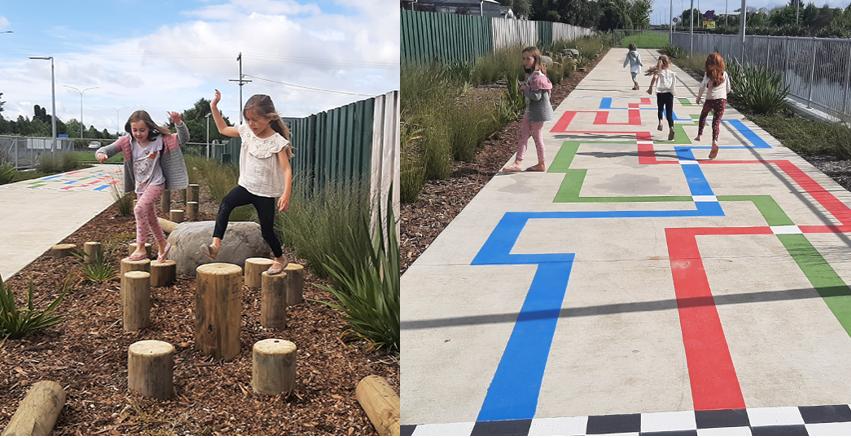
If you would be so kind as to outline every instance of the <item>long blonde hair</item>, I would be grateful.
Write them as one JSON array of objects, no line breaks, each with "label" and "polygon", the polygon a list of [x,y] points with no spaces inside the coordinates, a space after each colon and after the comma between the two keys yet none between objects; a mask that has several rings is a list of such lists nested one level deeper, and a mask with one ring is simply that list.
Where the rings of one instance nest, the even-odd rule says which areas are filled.
[{"label": "long blonde hair", "polygon": [[247,115],[250,111],[255,113],[261,117],[269,117],[272,129],[288,140],[290,139],[290,132],[279,115],[277,113],[271,99],[268,95],[256,94],[251,97],[246,103],[244,107],[243,113],[247,118]]},{"label": "long blonde hair", "polygon": [[546,74],[546,69],[543,64],[541,52],[535,46],[531,46],[524,49],[521,54],[529,53],[533,55],[534,61],[533,69],[531,71],[524,66],[524,70],[527,74],[531,74],[535,71],[539,70]]},{"label": "long blonde hair", "polygon": [[156,139],[156,136],[160,134],[165,135],[171,134],[171,131],[167,127],[158,125],[154,123],[150,115],[145,110],[138,110],[131,114],[125,125],[125,132],[131,133],[131,123],[141,121],[145,123],[149,131],[147,140],[152,141]]}]

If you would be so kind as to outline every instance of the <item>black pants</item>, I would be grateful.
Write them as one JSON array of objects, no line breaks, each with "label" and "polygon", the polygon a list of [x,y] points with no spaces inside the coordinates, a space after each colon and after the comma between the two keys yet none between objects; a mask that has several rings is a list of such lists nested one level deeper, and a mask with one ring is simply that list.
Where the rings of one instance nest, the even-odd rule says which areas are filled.
[{"label": "black pants", "polygon": [[276,210],[276,205],[275,198],[258,196],[251,194],[248,190],[241,186],[237,186],[226,195],[222,201],[218,213],[213,236],[222,239],[228,224],[230,214],[234,208],[249,204],[253,204],[257,211],[260,222],[262,235],[264,239],[270,246],[276,258],[281,257],[283,253],[280,243],[274,231],[274,223]]},{"label": "black pants", "polygon": [[673,104],[674,98],[673,94],[669,92],[663,93],[657,93],[658,120],[662,121],[663,117],[663,107],[666,113],[668,124],[672,130],[674,125],[673,112]]}]

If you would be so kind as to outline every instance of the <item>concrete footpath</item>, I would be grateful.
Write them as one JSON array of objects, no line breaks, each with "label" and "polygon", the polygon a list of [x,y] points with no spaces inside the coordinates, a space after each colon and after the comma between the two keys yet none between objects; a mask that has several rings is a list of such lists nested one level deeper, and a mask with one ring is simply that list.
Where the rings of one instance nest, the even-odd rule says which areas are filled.
[{"label": "concrete footpath", "polygon": [[123,165],[98,164],[90,168],[0,186],[0,275],[4,279],[9,278],[40,256],[53,245],[58,243],[108,207],[114,202],[111,185],[117,184],[119,188],[123,187]]},{"label": "concrete footpath", "polygon": [[[667,142],[667,130],[657,131],[656,97],[645,94],[650,78],[640,77],[641,91],[632,91],[628,69],[621,68],[627,49],[613,49],[557,109],[555,120],[544,125],[548,171],[496,175],[402,276],[402,435],[538,435],[637,434],[724,435],[851,434],[851,216],[851,194],[728,106],[722,122],[717,159],[708,160],[712,128],[708,121],[701,143],[694,142],[701,107],[693,105],[699,83],[675,67],[680,82],[675,106],[676,140]],[[655,62],[656,51],[641,50],[646,69]],[[536,163],[535,148],[530,141],[524,167]]]}]

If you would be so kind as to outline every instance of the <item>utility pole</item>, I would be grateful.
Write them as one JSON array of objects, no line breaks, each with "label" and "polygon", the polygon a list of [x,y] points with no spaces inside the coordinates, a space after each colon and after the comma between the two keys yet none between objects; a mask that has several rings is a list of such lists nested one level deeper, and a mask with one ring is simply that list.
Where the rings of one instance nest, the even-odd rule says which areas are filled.
[{"label": "utility pole", "polygon": [[239,61],[239,79],[230,79],[230,81],[237,82],[239,83],[239,96],[240,102],[239,109],[240,121],[241,125],[243,121],[243,105],[242,88],[245,83],[253,82],[250,80],[244,80],[242,70],[242,55],[240,51],[238,58],[237,56],[237,61]]},{"label": "utility pole", "polygon": [[745,48],[746,26],[746,0],[742,0],[741,7],[741,20],[740,29],[742,45],[741,58],[740,62],[744,65],[745,59],[744,61]]},{"label": "utility pole", "polygon": [[689,57],[693,56],[693,35],[694,7],[693,9],[694,4],[694,0],[691,0],[690,3],[690,43]]},{"label": "utility pole", "polygon": [[673,0],[670,0],[670,7],[669,32],[669,44],[673,44],[673,32],[674,28],[673,17]]}]

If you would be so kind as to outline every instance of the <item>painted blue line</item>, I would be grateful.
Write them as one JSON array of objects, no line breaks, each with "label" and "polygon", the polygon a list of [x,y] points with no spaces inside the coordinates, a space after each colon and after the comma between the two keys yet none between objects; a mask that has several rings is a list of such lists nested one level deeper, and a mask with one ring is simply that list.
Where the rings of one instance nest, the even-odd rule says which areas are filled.
[{"label": "painted blue line", "polygon": [[613,99],[609,97],[605,98],[602,98],[601,103],[599,109],[610,109],[613,107],[611,107]]},{"label": "painted blue line", "polygon": [[73,184],[77,182],[75,179],[74,181],[72,181],[64,183],[64,185],[66,185]]},{"label": "painted blue line", "polygon": [[753,148],[771,148],[771,146],[757,135],[754,131],[749,128],[740,120],[732,119],[727,121],[736,129],[751,143]]},{"label": "painted blue line", "polygon": [[[616,108],[612,107],[612,98],[602,98],[601,103],[598,109],[605,110],[622,110],[637,109],[635,108]],[[694,121],[690,118],[681,118],[677,117],[675,111],[672,118],[676,121]],[[658,109],[650,107],[651,108],[636,108],[640,110],[651,111],[658,111]],[[662,111],[666,114],[668,111]]]},{"label": "painted blue line", "polygon": [[92,190],[95,191],[100,191],[105,189],[109,187],[109,185],[102,185],[95,189]]},{"label": "painted blue line", "polygon": [[61,177],[65,175],[54,175],[56,176],[52,176],[39,179],[41,181],[45,181]]},{"label": "painted blue line", "polygon": [[[682,169],[691,192],[692,196],[709,195],[714,195],[714,194],[699,165],[695,161],[695,164],[681,164]],[[676,147],[675,149],[679,160],[696,160],[692,152],[689,148]]]},{"label": "painted blue line", "polygon": [[538,268],[507,345],[490,385],[477,421],[492,421],[526,419],[534,418],[537,407],[542,381],[573,263],[569,262],[540,264]]}]

